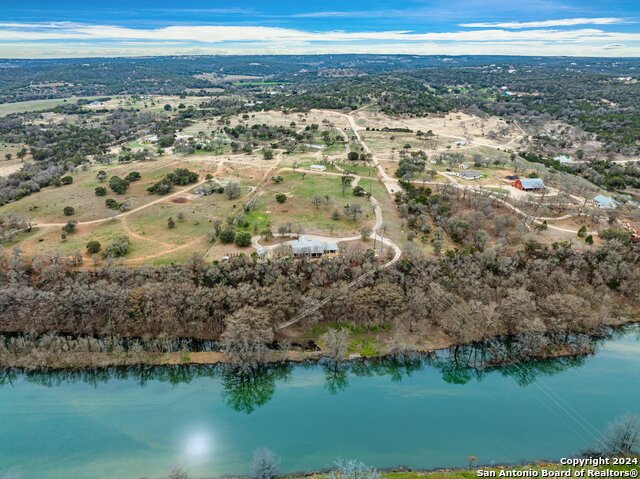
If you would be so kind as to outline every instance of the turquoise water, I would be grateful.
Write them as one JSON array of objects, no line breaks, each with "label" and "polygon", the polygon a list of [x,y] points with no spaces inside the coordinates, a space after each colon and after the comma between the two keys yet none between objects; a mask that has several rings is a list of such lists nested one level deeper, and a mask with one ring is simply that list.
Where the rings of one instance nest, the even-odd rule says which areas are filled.
[{"label": "turquoise water", "polygon": [[[507,463],[546,458],[551,459],[578,452],[594,442],[593,435],[620,414],[640,413],[640,342],[637,331],[603,343],[595,355],[580,359],[566,359],[482,372],[455,367],[457,358],[418,359],[402,362],[377,362],[353,364],[342,368],[329,365],[300,365],[270,369],[242,379],[214,367],[103,371],[73,374],[6,375],[0,388],[0,471],[20,471],[25,479],[122,479],[165,476],[173,465],[183,465],[194,478],[248,473],[252,450],[265,446],[279,454],[283,472],[325,468],[338,458],[356,458],[368,464],[383,467],[403,465],[422,468],[463,466],[468,455],[474,454],[482,464]],[[579,414],[582,426],[571,418]]]}]

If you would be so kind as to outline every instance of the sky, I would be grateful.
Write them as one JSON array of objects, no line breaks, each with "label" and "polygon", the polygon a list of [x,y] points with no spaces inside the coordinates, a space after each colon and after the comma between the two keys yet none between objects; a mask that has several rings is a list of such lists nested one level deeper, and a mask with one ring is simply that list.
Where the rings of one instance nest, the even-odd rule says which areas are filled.
[{"label": "sky", "polygon": [[640,0],[322,0],[226,0],[156,0],[152,1],[130,0],[0,0],[0,58],[42,58],[214,54],[324,54],[357,53],[441,55],[498,55],[640,57]]}]

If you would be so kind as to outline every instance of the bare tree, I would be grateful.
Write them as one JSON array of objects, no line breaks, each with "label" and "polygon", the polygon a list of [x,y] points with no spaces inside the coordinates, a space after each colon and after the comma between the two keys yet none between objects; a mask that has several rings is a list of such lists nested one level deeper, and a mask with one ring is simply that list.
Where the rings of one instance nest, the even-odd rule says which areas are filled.
[{"label": "bare tree", "polygon": [[188,479],[188,476],[185,470],[181,467],[174,467],[169,474],[168,479]]},{"label": "bare tree", "polygon": [[242,192],[240,185],[236,182],[228,182],[224,189],[227,199],[231,200],[236,199],[240,197]]},{"label": "bare tree", "polygon": [[629,455],[636,452],[640,446],[640,417],[636,415],[630,414],[618,418],[612,423],[609,426],[601,441],[601,453],[609,455]]},{"label": "bare tree", "polygon": [[221,336],[223,351],[228,354],[232,362],[242,367],[252,367],[263,361],[267,350],[267,344],[273,341],[273,331],[268,314],[264,310],[248,306],[240,309],[226,318],[225,330]]},{"label": "bare tree", "polygon": [[346,461],[340,459],[334,463],[334,469],[327,475],[328,479],[381,479],[382,476],[374,468],[367,466],[356,460],[350,460]]},{"label": "bare tree", "polygon": [[327,356],[335,360],[340,360],[346,355],[349,344],[349,332],[344,329],[338,330],[334,329],[330,329],[320,337],[320,339],[324,346],[324,351]]},{"label": "bare tree", "polygon": [[280,462],[280,460],[276,454],[271,450],[267,448],[260,448],[255,450],[253,454],[251,477],[254,479],[272,479],[276,477],[278,473]]}]

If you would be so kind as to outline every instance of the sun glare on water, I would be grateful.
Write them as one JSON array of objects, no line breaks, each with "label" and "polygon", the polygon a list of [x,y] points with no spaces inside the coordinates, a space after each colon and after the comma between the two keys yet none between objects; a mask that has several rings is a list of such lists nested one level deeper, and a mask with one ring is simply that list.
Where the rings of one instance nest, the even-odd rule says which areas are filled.
[{"label": "sun glare on water", "polygon": [[187,456],[194,458],[200,458],[205,456],[211,452],[211,441],[209,435],[203,432],[196,432],[198,433],[193,433],[188,436],[185,445],[185,452]]}]

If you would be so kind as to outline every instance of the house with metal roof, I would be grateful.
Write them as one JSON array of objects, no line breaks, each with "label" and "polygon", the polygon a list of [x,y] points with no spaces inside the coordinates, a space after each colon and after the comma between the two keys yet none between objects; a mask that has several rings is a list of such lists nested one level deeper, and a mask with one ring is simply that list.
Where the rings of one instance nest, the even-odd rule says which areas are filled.
[{"label": "house with metal roof", "polygon": [[603,195],[597,195],[592,200],[595,206],[602,209],[613,209],[619,207],[620,203],[614,199]]},{"label": "house with metal roof", "polygon": [[482,177],[482,173],[478,171],[474,170],[467,170],[465,171],[457,172],[457,176],[463,179],[468,180],[476,180]]},{"label": "house with metal roof", "polygon": [[539,178],[520,178],[516,179],[513,185],[514,187],[523,191],[541,191],[545,189],[545,186],[543,180]]},{"label": "house with metal roof", "polygon": [[309,238],[305,236],[301,236],[296,240],[290,242],[292,253],[294,257],[319,257],[325,254],[338,252],[338,247],[336,243],[332,242],[326,242]]}]

